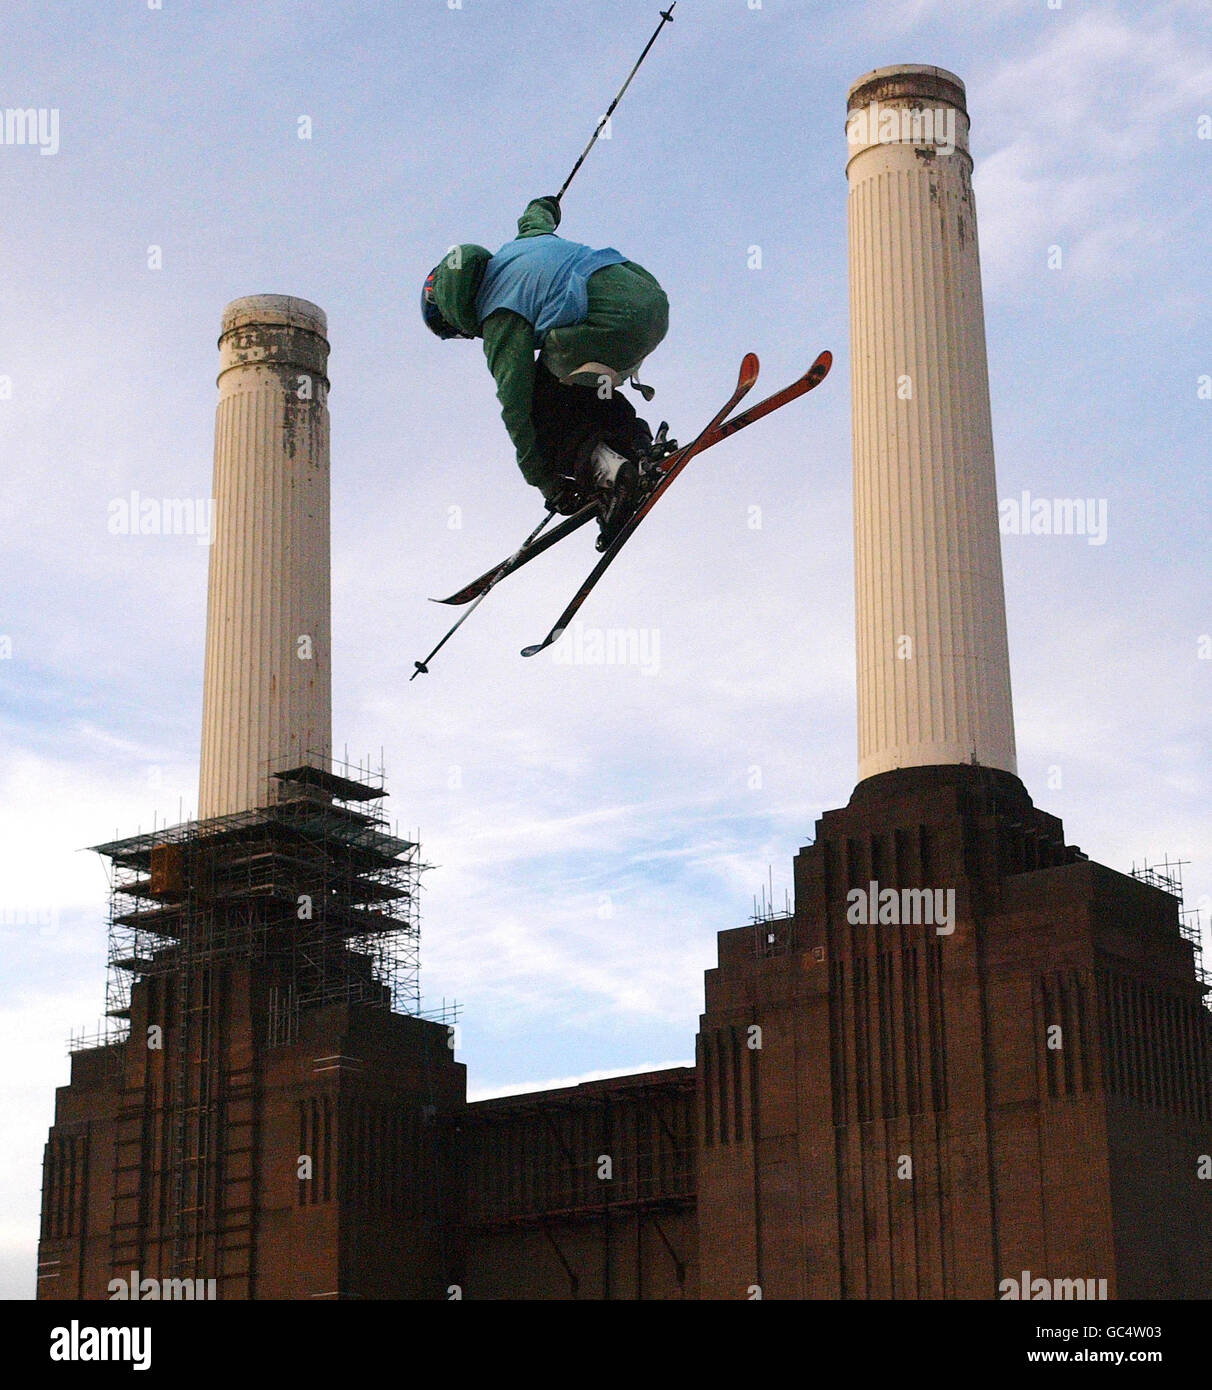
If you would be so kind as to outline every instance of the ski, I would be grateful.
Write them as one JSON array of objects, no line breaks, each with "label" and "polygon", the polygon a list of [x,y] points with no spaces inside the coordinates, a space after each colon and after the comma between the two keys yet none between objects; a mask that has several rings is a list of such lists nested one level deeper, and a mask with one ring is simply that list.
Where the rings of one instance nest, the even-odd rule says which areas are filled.
[{"label": "ski", "polygon": [[[486,597],[495,583],[495,579],[484,588],[480,595],[450,628],[425,658],[414,662],[414,671],[409,681],[416,679],[417,675],[428,674],[430,662],[446,644]],[[549,523],[554,513],[548,512],[525,540],[519,550],[500,567],[500,574],[504,572],[513,559],[536,540]]]},{"label": "ski", "polygon": [[[449,597],[433,601],[448,605],[465,605],[510,574],[521,568],[597,515],[597,506],[592,502],[565,519],[555,528],[505,562],[492,568]],[[711,431],[698,452],[704,452],[730,435],[807,393],[823,380],[832,363],[832,354],[826,351],[820,354],[809,369],[801,377],[732,419],[725,419]],[[681,450],[677,450],[655,466],[663,472],[677,465]]]},{"label": "ski", "polygon": [[[814,389],[828,374],[832,365],[832,353],[827,349],[820,353],[806,372],[790,384],[731,419],[726,419],[714,429],[704,447],[709,448],[742,429]],[[674,463],[676,456],[666,462]]]},{"label": "ski", "polygon": [[602,575],[660,497],[694,456],[713,444],[769,413],[786,402],[810,391],[826,377],[832,365],[832,353],[823,351],[806,374],[787,388],[725,423],[732,410],[757,378],[757,359],[750,353],[743,362],[737,388],[732,399],[695,441],[666,460],[665,476],[634,512],[542,642],[523,649],[522,655],[528,657],[536,655],[559,639]]},{"label": "ski", "polygon": [[759,361],[755,354],[749,352],[742,361],[735,390],[729,399],[691,444],[677,451],[664,461],[662,479],[643,500],[617,534],[547,636],[539,643],[524,648],[521,654],[525,657],[533,657],[558,640],[573,617],[586,600],[598,581],[644,518],[690,460],[705,449],[713,431],[718,429],[756,382],[759,370]]},{"label": "ski", "polygon": [[468,603],[543,552],[599,514],[597,502],[591,502],[563,520],[558,526],[522,550],[514,557],[494,567],[449,597],[430,601],[448,605],[460,605]]}]

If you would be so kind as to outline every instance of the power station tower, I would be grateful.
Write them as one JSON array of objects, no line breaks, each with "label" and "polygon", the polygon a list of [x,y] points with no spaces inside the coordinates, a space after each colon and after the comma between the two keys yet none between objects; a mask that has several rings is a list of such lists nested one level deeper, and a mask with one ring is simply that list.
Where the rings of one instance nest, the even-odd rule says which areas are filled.
[{"label": "power station tower", "polygon": [[897,65],[867,73],[849,88],[847,110],[859,779],[847,808],[826,813],[795,862],[795,913],[720,935],[719,967],[709,972],[697,1063],[701,1127],[698,1209],[701,1296],[736,1299],[757,1284],[765,1297],[840,1299],[994,1298],[1037,1280],[1108,1289],[1110,1297],[1212,1297],[1212,1184],[1198,1175],[1212,1138],[1212,1032],[1199,960],[1171,892],[1090,862],[1064,839],[1061,821],[1036,808],[1016,772],[976,216],[965,84],[937,66]]},{"label": "power station tower", "polygon": [[856,622],[860,779],[897,767],[972,763],[1016,773],[1015,752],[978,239],[963,83],[942,69],[911,66],[884,68],[858,81],[850,88],[847,125]]},{"label": "power station tower", "polygon": [[327,322],[320,308],[294,296],[260,295],[234,301],[223,314],[214,467],[216,526],[210,565],[199,819],[97,847],[112,865],[107,1033],[73,1052],[71,1086],[60,1090],[46,1156],[38,1290],[42,1297],[98,1298],[149,1279],[226,1298],[442,1296],[449,1281],[440,1118],[463,1099],[463,1068],[453,1061],[448,1027],[418,1016],[419,846],[392,833],[381,809],[383,775],[331,765]]},{"label": "power station tower", "polygon": [[263,294],[234,301],[223,313],[215,429],[214,482],[215,527],[210,555],[199,802],[201,818],[223,815],[266,804],[274,789],[267,772],[330,757],[331,735],[328,353],[324,311],[301,299]]}]

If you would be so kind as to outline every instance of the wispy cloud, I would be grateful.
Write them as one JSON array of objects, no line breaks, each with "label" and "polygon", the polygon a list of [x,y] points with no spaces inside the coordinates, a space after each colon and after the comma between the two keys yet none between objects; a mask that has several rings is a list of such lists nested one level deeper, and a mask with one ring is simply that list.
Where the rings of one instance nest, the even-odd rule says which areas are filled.
[{"label": "wispy cloud", "polygon": [[1101,6],[1038,26],[1035,43],[992,66],[970,96],[978,119],[979,147],[992,150],[980,160],[977,171],[983,267],[991,289],[1006,294],[1025,272],[1043,267],[1050,247],[1059,246],[1074,275],[1093,288],[1140,275],[1190,215],[1182,170],[1198,157],[1197,120],[1212,99],[1212,38],[1184,7],[1129,15]]}]

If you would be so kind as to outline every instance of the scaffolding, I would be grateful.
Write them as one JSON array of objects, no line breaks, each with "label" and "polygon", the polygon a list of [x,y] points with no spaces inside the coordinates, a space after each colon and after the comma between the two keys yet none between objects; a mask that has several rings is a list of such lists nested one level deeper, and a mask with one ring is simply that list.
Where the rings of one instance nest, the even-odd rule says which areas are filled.
[{"label": "scaffolding", "polygon": [[1193,946],[1193,962],[1196,976],[1205,989],[1204,1006],[1212,1011],[1212,974],[1204,964],[1201,915],[1199,908],[1184,908],[1184,892],[1182,880],[1182,868],[1190,866],[1187,860],[1170,860],[1167,853],[1159,864],[1143,861],[1139,867],[1134,861],[1130,874],[1137,879],[1170,894],[1179,901],[1179,932]]},{"label": "scaffolding", "polygon": [[785,954],[794,948],[794,912],[789,891],[784,889],[784,905],[780,908],[775,907],[772,878],[772,868],[768,865],[768,883],[762,885],[760,897],[754,894],[753,909],[750,920],[754,930],[754,953],[759,957]]},{"label": "scaffolding", "polygon": [[124,1041],[128,1025],[132,982],[138,978],[167,977],[177,981],[201,968],[241,959],[273,962],[278,980],[271,1009],[271,1043],[288,1041],[299,1011],[334,1002],[362,1003],[419,1015],[419,895],[422,864],[418,842],[390,834],[378,802],[385,794],[381,773],[358,781],[310,763],[270,774],[275,796],[266,807],[164,828],[94,847],[112,865],[105,1043]]},{"label": "scaffolding", "polygon": [[219,817],[190,821],[94,847],[111,862],[105,1034],[80,1039],[81,1048],[107,1047],[123,1094],[116,1125],[111,1260],[116,1269],[137,1268],[147,1224],[148,1156],[144,1093],[127,1094],[120,1078],[135,981],[147,982],[160,997],[156,1020],[174,1035],[165,1055],[163,1183],[167,1266],[179,1277],[195,1277],[217,1269],[241,1225],[225,1230],[226,1211],[219,1173],[225,1152],[250,1151],[255,1120],[250,1074],[225,1062],[223,994],[229,966],[255,963],[265,987],[265,1043],[273,1049],[297,1040],[301,1014],[324,1005],[355,1004],[419,1015],[419,895],[422,864],[418,842],[390,833],[382,810],[383,774],[344,775],[320,757],[269,774],[267,805]]}]

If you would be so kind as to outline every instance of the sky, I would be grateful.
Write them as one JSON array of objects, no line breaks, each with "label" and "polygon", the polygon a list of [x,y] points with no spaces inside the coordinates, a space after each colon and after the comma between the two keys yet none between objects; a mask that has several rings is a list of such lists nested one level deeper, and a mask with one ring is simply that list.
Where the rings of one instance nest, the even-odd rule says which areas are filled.
[{"label": "sky", "polygon": [[[672,301],[670,334],[645,369],[658,394],[650,413],[687,439],[725,398],[745,350],[763,360],[757,397],[793,378],[826,346],[837,364],[821,389],[690,466],[583,609],[582,641],[523,662],[518,651],[544,634],[594,558],[584,534],[501,586],[418,682],[407,678],[449,619],[426,600],[457,587],[515,548],[542,513],[516,470],[478,344],[437,342],[418,322],[419,283],[452,242],[505,243],[528,199],[557,189],[657,21],[657,0],[410,0],[6,1],[0,20],[0,106],[46,112],[45,147],[0,142],[0,1045],[8,1059],[0,1102],[0,1297],[31,1297],[43,1147],[72,1029],[95,1027],[103,1010],[107,877],[91,846],[195,811],[208,548],[198,536],[112,535],[106,524],[115,500],[209,498],[219,318],[226,302],[249,293],[298,294],[326,309],[331,343],[334,747],[386,767],[392,817],[425,847],[421,977],[426,1008],[459,1001],[459,1047],[473,1097],[689,1062],[717,932],[745,924],[765,883],[782,905],[794,855],[856,782],[844,119],[847,86],[885,63],[935,63],[967,82],[986,310],[999,497],[1087,498],[1106,508],[1107,536],[1002,536],[1020,776],[1090,857],[1120,870],[1168,854],[1185,860],[1186,903],[1212,918],[1212,587],[1207,576],[1212,406],[1212,12],[1203,1],[984,0],[684,0],[565,199],[562,235],[618,249],[656,273]],[[608,632],[628,634],[643,659],[609,666],[584,659]]]}]

